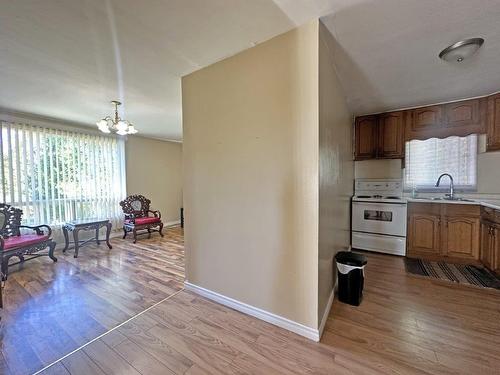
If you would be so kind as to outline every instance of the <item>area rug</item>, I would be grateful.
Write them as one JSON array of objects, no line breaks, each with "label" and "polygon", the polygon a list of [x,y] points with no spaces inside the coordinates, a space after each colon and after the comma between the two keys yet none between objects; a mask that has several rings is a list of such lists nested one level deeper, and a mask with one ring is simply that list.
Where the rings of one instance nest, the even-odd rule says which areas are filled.
[{"label": "area rug", "polygon": [[435,262],[412,258],[405,258],[405,265],[407,273],[432,278],[463,284],[471,285],[479,287],[488,288],[500,289],[500,278],[485,268],[480,266],[455,264],[443,262]]}]

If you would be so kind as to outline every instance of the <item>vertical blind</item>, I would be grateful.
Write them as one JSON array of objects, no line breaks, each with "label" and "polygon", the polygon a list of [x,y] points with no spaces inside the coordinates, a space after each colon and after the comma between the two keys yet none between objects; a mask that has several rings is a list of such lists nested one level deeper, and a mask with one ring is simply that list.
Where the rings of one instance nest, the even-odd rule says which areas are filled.
[{"label": "vertical blind", "polygon": [[69,220],[95,218],[108,218],[116,225],[122,216],[119,203],[125,195],[124,141],[115,138],[31,125],[0,121],[0,199],[23,210],[23,219],[24,223],[57,225]]},{"label": "vertical blind", "polygon": [[[477,185],[477,146],[478,142],[477,135],[473,134],[466,137],[459,137],[455,136],[444,139],[439,139],[433,138],[422,141],[418,140],[413,140],[406,143],[405,174],[405,188],[410,189],[415,188],[423,190],[439,190],[434,186],[438,178],[442,173],[450,173],[453,177],[455,186],[460,189],[465,190],[475,190]],[[444,183],[448,183],[447,179]]]}]

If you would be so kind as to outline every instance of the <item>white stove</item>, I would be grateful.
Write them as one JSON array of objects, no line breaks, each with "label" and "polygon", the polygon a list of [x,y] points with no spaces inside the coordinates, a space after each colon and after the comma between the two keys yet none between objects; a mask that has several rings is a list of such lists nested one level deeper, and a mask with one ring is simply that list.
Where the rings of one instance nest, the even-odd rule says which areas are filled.
[{"label": "white stove", "polygon": [[370,179],[356,179],[355,184],[355,194],[352,200],[352,239],[351,244],[353,248],[404,256],[406,252],[406,217],[407,207],[403,194],[402,181],[391,179],[378,180]]}]

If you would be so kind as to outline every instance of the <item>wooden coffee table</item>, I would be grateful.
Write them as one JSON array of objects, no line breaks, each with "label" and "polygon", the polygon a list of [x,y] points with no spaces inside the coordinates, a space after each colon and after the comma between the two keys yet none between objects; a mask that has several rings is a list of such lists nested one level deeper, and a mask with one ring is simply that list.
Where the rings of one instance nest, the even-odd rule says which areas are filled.
[{"label": "wooden coffee table", "polygon": [[[65,239],[65,247],[62,252],[65,253],[68,249],[70,244],[69,235],[68,231],[71,231],[73,236],[73,242],[75,251],[74,258],[78,257],[79,246],[80,247],[87,243],[95,240],[97,245],[101,244],[100,243],[99,236],[99,229],[102,227],[106,227],[106,237],[105,241],[109,249],[112,249],[109,239],[112,225],[108,219],[85,219],[81,220],[75,220],[67,222],[62,227]],[[79,240],[78,235],[81,230],[87,231],[90,230],[95,230],[95,237],[85,240]]]}]

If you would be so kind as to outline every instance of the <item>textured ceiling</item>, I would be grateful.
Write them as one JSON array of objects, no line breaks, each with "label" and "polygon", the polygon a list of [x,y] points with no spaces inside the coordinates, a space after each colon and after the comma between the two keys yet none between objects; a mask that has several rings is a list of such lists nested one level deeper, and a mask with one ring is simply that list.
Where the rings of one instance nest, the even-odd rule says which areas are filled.
[{"label": "textured ceiling", "polygon": [[271,0],[72,0],[0,0],[0,107],[13,111],[30,113],[95,126],[95,121],[111,112],[110,100],[119,99],[124,102],[123,116],[135,124],[142,135],[175,140],[182,140],[181,101],[180,77],[291,29],[299,22],[324,14],[330,9],[326,6],[332,1],[312,0],[280,1],[276,3]]},{"label": "textured ceiling", "polygon": [[[333,35],[336,41],[334,56],[337,71],[351,110],[357,114],[369,113],[434,103],[483,95],[500,90],[500,0],[417,0],[413,1],[393,0],[366,1],[344,7],[333,14],[321,19]],[[438,58],[439,51],[458,40],[471,37],[483,37],[486,42],[475,56],[459,64],[446,63]]]},{"label": "textured ceiling", "polygon": [[[110,100],[119,99],[125,103],[122,112],[123,116],[134,123],[142,135],[175,140],[182,140],[181,97],[180,77],[271,38],[311,19],[323,16],[322,20],[336,38],[335,55],[336,67],[350,107],[356,114],[372,112],[480,95],[500,89],[500,1],[496,0],[228,0],[43,0],[0,0],[0,107],[12,111],[31,113],[93,126],[96,120],[112,112]],[[438,59],[437,54],[444,47],[460,39],[479,35],[486,39],[485,45],[474,58],[459,65],[448,64]]]}]

